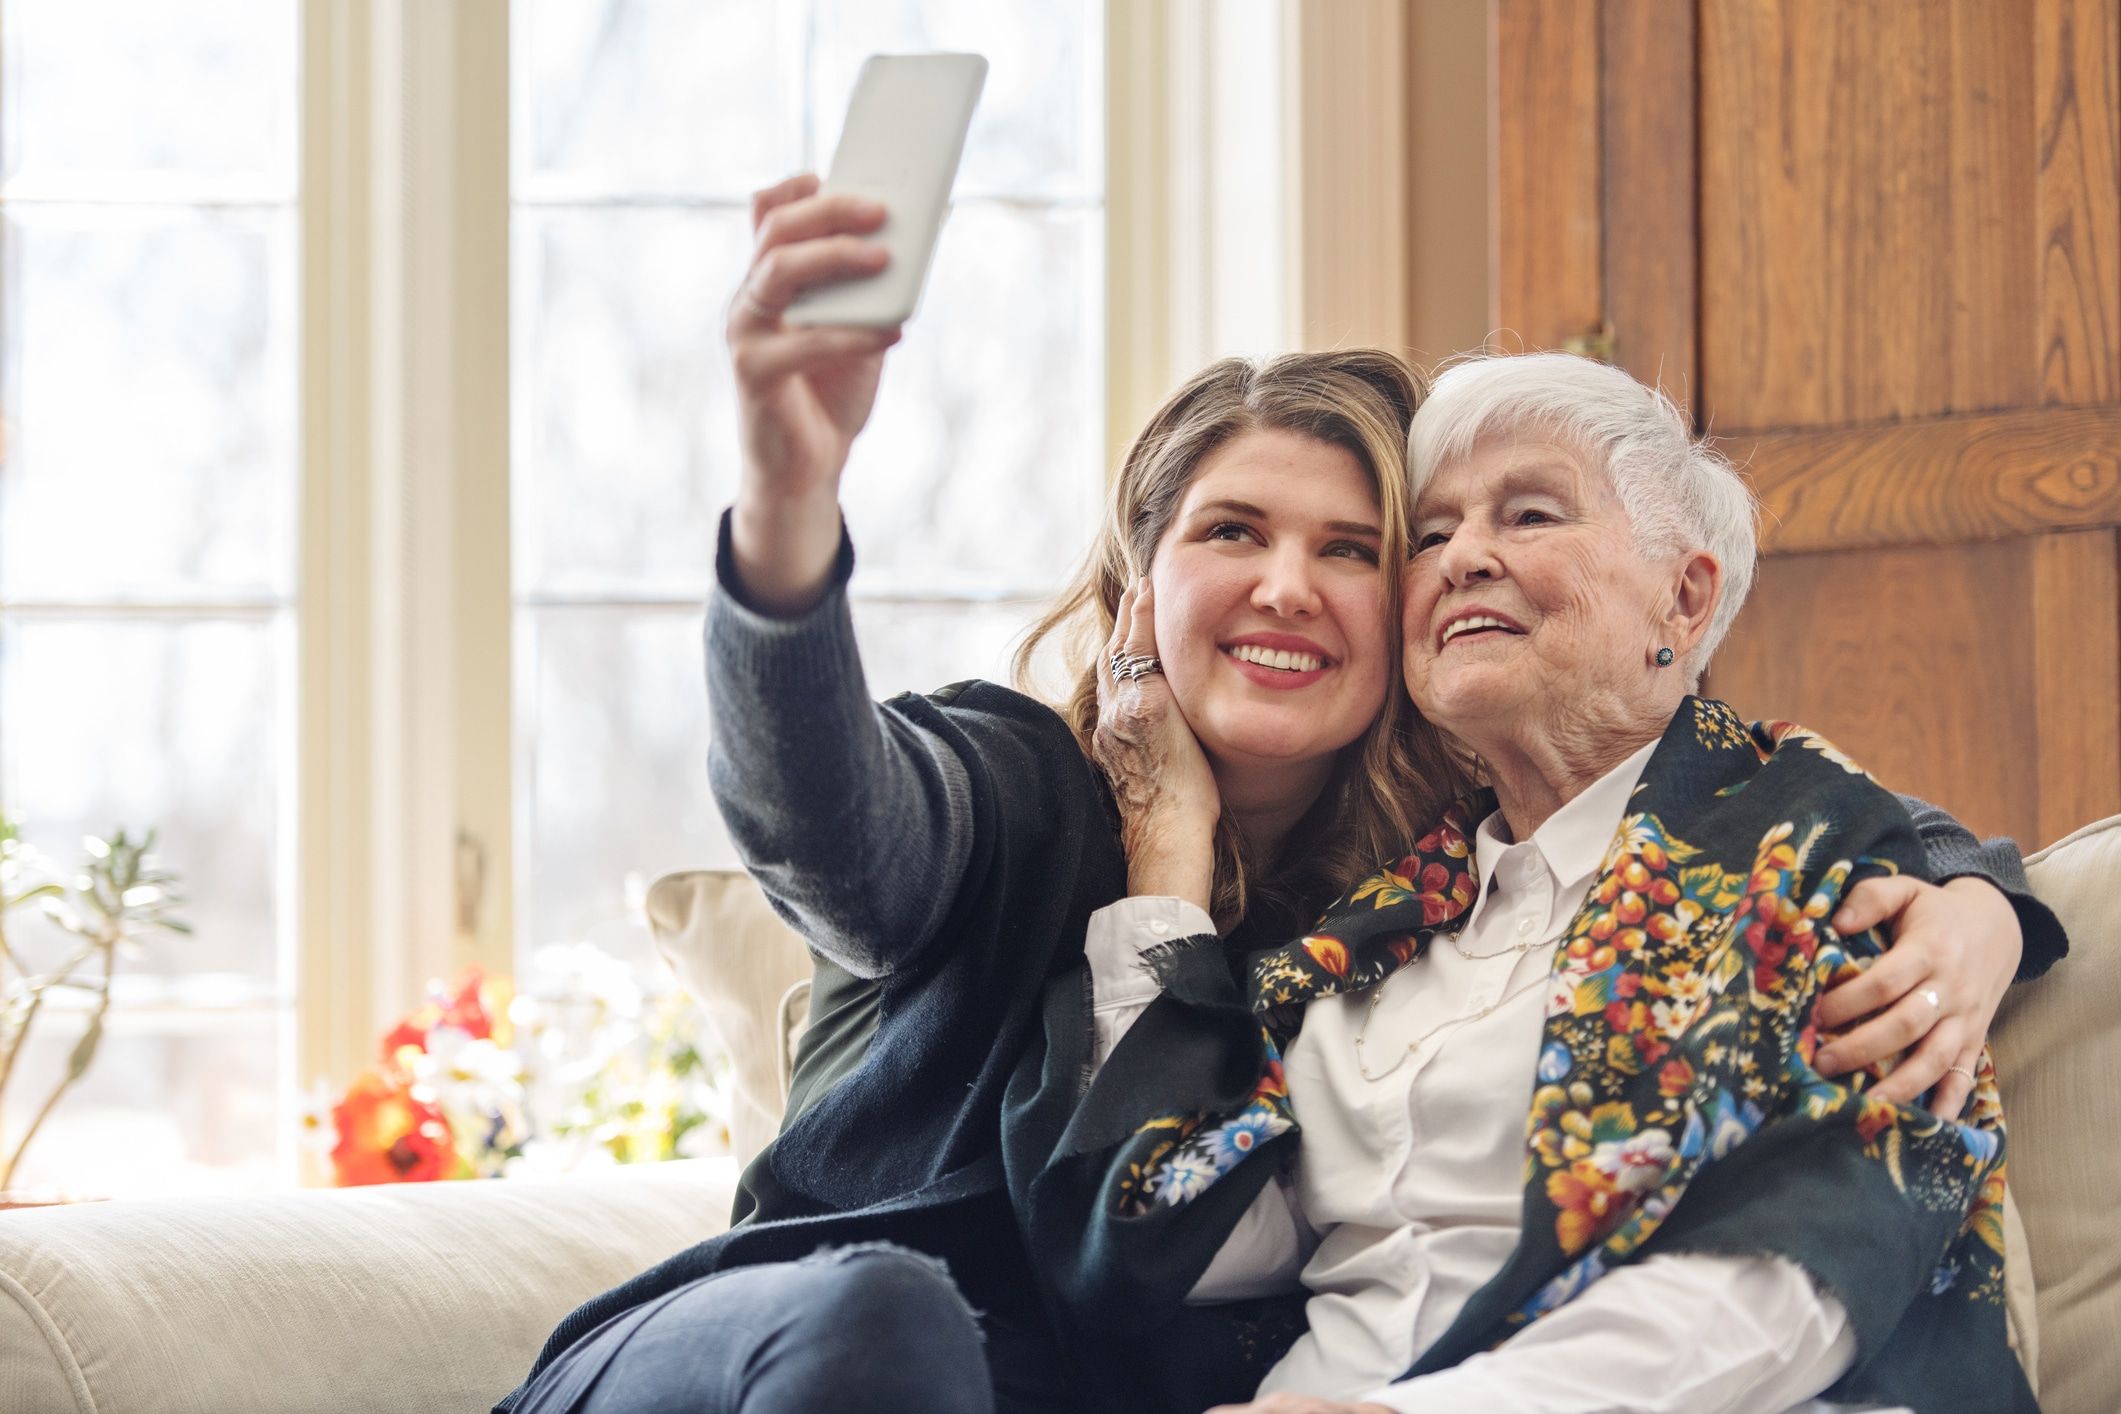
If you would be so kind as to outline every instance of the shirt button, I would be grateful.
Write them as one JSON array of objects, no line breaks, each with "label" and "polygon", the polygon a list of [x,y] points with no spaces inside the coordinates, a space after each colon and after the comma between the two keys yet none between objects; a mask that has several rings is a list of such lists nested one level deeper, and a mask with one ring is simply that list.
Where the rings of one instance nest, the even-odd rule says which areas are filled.
[{"label": "shirt button", "polygon": [[1166,917],[1159,916],[1150,921],[1150,931],[1158,937],[1169,937],[1175,929],[1175,921]]},{"label": "shirt button", "polygon": [[1521,918],[1518,924],[1518,933],[1523,936],[1529,936],[1534,933],[1536,925],[1534,920],[1529,917]]}]

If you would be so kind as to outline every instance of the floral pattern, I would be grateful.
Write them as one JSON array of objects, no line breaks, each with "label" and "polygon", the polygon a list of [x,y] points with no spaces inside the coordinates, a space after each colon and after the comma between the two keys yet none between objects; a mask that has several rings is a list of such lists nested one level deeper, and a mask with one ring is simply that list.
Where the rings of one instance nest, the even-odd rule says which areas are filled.
[{"label": "floral pattern", "polygon": [[[1814,1070],[1816,998],[1881,952],[1878,936],[1840,937],[1828,920],[1855,881],[1922,864],[1919,848],[1896,805],[1825,739],[1789,723],[1743,725],[1724,704],[1689,698],[1654,754],[1589,893],[1556,950],[1526,1132],[1524,1238],[1519,1252],[1425,1359],[1463,1358],[1564,1304],[1663,1233],[1665,1250],[1707,1224],[1719,1241],[1787,1255],[1848,1295],[1887,1278],[1827,1236],[1812,1237],[1816,1213],[1858,1201],[1898,1209],[1898,1222],[1939,1236],[1926,1291],[1900,1320],[1929,1326],[1911,1345],[1956,1349],[1993,1334],[2001,1350],[2003,1125],[1992,1063],[1984,1054],[1968,1111],[1957,1124],[1868,1093],[1887,1066],[1831,1080]],[[1469,840],[1489,801],[1457,803],[1413,849],[1341,899],[1307,938],[1253,960],[1251,1005],[1267,1020],[1269,1067],[1250,1104],[1228,1121],[1196,1116],[1146,1162],[1131,1189],[1141,1204],[1185,1205],[1292,1122],[1278,1060],[1300,1002],[1371,986],[1413,958],[1473,901]],[[1691,1185],[1719,1165],[1735,1176],[1688,1204]],[[1763,1147],[1750,1142],[1772,1127],[1787,1141]]]}]

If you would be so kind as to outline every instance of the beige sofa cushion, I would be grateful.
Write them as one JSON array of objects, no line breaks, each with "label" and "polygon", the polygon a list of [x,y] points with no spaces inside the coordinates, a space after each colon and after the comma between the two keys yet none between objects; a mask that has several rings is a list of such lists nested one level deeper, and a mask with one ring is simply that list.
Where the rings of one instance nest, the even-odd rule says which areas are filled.
[{"label": "beige sofa cushion", "polygon": [[788,1035],[783,1016],[790,994],[799,987],[806,1003],[813,963],[803,939],[777,916],[752,878],[740,872],[692,871],[660,877],[648,893],[646,912],[655,944],[688,994],[697,1002],[733,1065],[732,1146],[740,1162],[747,1162],[777,1134],[788,1097]]},{"label": "beige sofa cushion", "polygon": [[2026,861],[2034,891],[2055,910],[2071,938],[2071,955],[2040,981],[2013,987],[1999,1014],[1994,1040],[2009,1132],[2009,1181],[2029,1237],[2037,1304],[2041,1403],[2050,1414],[2110,1414],[2121,1409],[2121,1224],[2111,1207],[2115,1135],[2121,1126],[2121,927],[2121,815],[2085,827]]},{"label": "beige sofa cushion", "polygon": [[552,1328],[573,1306],[727,1226],[736,1168],[726,1159],[639,1166],[564,1179],[420,1184],[250,1197],[132,1200],[0,1213],[0,1412],[31,1414],[397,1414],[410,1410],[481,1411],[522,1379]]}]

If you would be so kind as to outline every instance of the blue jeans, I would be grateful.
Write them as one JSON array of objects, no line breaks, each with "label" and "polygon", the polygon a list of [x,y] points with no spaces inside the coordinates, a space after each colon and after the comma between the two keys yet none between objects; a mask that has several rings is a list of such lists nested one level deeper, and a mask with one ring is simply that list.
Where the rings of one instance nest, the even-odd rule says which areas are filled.
[{"label": "blue jeans", "polygon": [[[996,1414],[1003,1411],[1070,1408],[1049,1343],[1022,1328],[994,1329],[969,1307],[940,1260],[880,1242],[827,1250],[802,1260],[738,1268],[695,1281],[608,1322],[562,1353],[526,1392],[518,1414],[830,1414],[835,1410],[882,1414]],[[988,1360],[990,1335],[1006,1350],[1032,1350],[1030,1360],[1009,1358],[1001,1392]]]}]

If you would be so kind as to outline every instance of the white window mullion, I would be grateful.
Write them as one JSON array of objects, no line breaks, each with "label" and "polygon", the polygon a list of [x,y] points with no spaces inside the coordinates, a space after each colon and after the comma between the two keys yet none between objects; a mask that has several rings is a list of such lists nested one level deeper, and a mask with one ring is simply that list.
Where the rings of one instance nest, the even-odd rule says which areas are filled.
[{"label": "white window mullion", "polygon": [[372,1055],[377,999],[371,969],[378,937],[372,899],[374,746],[368,709],[373,674],[369,594],[370,562],[368,176],[369,49],[366,5],[305,0],[302,99],[302,465],[298,614],[299,661],[295,841],[297,860],[297,1004],[295,1085],[342,1084]]},{"label": "white window mullion", "polygon": [[390,46],[390,102],[378,105],[377,144],[396,159],[378,172],[378,267],[394,281],[376,303],[388,331],[377,340],[379,457],[378,652],[387,674],[377,698],[378,721],[390,748],[381,776],[390,806],[378,836],[395,855],[379,870],[384,916],[406,941],[392,990],[410,1001],[428,976],[446,975],[474,957],[505,969],[509,952],[506,878],[510,860],[506,392],[506,188],[507,14],[504,0],[434,6],[418,0],[387,0],[377,7],[377,44]]}]

